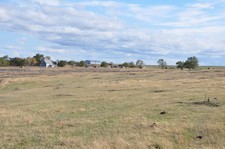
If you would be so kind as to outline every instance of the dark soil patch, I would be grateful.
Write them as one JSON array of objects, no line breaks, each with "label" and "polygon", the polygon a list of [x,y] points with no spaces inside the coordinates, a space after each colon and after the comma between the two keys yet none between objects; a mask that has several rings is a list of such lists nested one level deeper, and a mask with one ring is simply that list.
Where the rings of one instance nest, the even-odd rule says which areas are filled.
[{"label": "dark soil patch", "polygon": [[[191,104],[196,105],[200,105],[212,107],[216,107],[220,106],[219,102],[215,102],[210,100],[211,99],[207,99],[203,101],[199,101],[187,102],[177,102],[175,103],[182,104],[186,104],[190,105]],[[215,100],[218,98],[213,98]]]},{"label": "dark soil patch", "polygon": [[113,90],[109,90],[107,91],[112,92],[119,91],[117,90],[111,89]]},{"label": "dark soil patch", "polygon": [[163,149],[159,146],[161,145],[155,144],[151,145],[149,145],[148,148],[151,149]]},{"label": "dark soil patch", "polygon": [[166,90],[155,90],[154,93],[159,93],[166,92]]},{"label": "dark soil patch", "polygon": [[218,107],[219,105],[219,104],[209,101],[204,101],[200,102],[193,102],[193,104],[198,105],[204,105],[212,107]]},{"label": "dark soil patch", "polygon": [[75,96],[72,94],[57,94],[54,96],[58,97],[62,97],[71,96]]},{"label": "dark soil patch", "polygon": [[97,77],[96,77],[92,79],[97,80],[101,79],[103,78]]}]

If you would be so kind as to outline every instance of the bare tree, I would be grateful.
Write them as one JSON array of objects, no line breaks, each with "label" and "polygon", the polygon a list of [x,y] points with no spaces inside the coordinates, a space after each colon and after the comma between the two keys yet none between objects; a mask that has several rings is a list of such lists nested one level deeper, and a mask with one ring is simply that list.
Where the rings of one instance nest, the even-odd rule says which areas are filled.
[{"label": "bare tree", "polygon": [[141,60],[137,60],[136,63],[136,67],[140,68],[140,69],[144,68],[145,65],[143,61]]},{"label": "bare tree", "polygon": [[167,64],[165,60],[163,59],[159,59],[157,62],[162,69],[166,68],[167,66]]}]

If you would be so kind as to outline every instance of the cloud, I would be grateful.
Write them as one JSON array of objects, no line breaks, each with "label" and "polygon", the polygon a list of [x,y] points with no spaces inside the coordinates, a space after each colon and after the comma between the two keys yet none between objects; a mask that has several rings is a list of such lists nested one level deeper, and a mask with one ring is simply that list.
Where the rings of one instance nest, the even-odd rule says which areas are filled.
[{"label": "cloud", "polygon": [[42,5],[48,5],[55,6],[59,6],[60,2],[57,0],[33,0],[33,1]]},{"label": "cloud", "polygon": [[54,52],[59,53],[63,53],[66,51],[63,49],[54,49],[43,47],[39,47],[38,50],[40,52],[45,52],[52,53],[50,52],[56,53]]},{"label": "cloud", "polygon": [[173,12],[176,8],[173,6],[168,5],[156,6],[149,6],[145,7],[138,5],[131,5],[128,7],[129,9],[130,16],[132,16],[139,20],[147,22],[157,22],[162,21],[163,17],[165,20],[165,18],[170,17],[172,11]]},{"label": "cloud", "polygon": [[190,5],[190,7],[200,9],[210,9],[208,8],[213,9],[214,8],[214,4],[210,3],[197,3]]},{"label": "cloud", "polygon": [[[112,1],[89,1],[87,2],[80,2],[76,3],[80,6],[87,7],[87,6],[98,7],[108,7],[106,8],[114,7],[112,8],[118,7],[124,4],[118,2]],[[73,3],[70,3],[70,5],[73,5]]]},{"label": "cloud", "polygon": [[0,17],[2,22],[5,21],[7,21],[8,18],[6,10],[2,9],[0,9]]},{"label": "cloud", "polygon": [[[223,47],[225,47],[225,28],[223,25],[225,22],[225,14],[219,6],[219,4],[214,2],[200,2],[186,5],[182,8],[172,5],[145,6],[136,4],[130,4],[113,1],[99,1],[79,2],[52,0],[48,1],[40,0],[25,0],[19,5],[16,3],[0,3],[0,29],[7,30],[20,33],[31,34],[43,41],[48,42],[50,45],[40,45],[39,51],[65,54],[72,51],[94,58],[108,58],[116,59],[116,57],[127,57],[130,61],[130,57],[139,58],[146,58],[146,60],[155,56],[160,56],[164,57],[167,55],[178,55],[182,57],[189,55],[201,55],[206,51],[209,53],[217,53],[224,52]],[[176,58],[171,58],[172,62]]]},{"label": "cloud", "polygon": [[13,50],[22,50],[24,48],[13,45],[7,45],[3,47],[4,49]]}]

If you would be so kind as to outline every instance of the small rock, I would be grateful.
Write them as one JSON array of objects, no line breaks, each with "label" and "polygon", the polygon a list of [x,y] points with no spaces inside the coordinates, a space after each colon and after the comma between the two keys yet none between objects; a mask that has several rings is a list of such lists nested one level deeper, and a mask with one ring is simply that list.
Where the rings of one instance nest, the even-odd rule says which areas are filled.
[{"label": "small rock", "polygon": [[154,124],[150,125],[150,127],[155,127],[156,125],[156,123],[152,123]]},{"label": "small rock", "polygon": [[167,112],[164,111],[160,112],[161,115],[166,114],[166,113]]},{"label": "small rock", "polygon": [[156,144],[152,144],[154,145],[149,145],[148,148],[151,149],[161,149],[160,145]]},{"label": "small rock", "polygon": [[202,139],[204,137],[202,136],[197,136],[196,139]]}]

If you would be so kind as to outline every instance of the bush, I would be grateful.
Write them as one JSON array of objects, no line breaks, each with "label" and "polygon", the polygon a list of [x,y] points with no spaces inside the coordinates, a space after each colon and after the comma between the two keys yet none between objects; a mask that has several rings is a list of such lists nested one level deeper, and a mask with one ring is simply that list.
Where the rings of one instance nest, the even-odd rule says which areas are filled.
[{"label": "bush", "polygon": [[199,66],[198,61],[198,60],[195,56],[193,57],[189,57],[184,63],[184,67],[190,69],[194,69],[198,67]]},{"label": "bush", "polygon": [[184,66],[184,62],[180,61],[179,61],[176,63],[177,67],[178,68],[183,70]]},{"label": "bush", "polygon": [[178,69],[179,68],[183,70],[183,68],[194,69],[198,67],[199,66],[198,61],[198,60],[195,56],[193,57],[189,57],[185,62],[179,61],[176,63]]},{"label": "bush", "polygon": [[67,61],[61,60],[58,62],[58,66],[61,67],[63,67],[67,65]]}]

